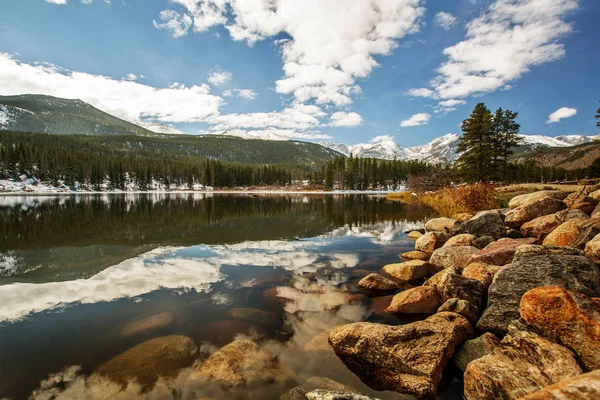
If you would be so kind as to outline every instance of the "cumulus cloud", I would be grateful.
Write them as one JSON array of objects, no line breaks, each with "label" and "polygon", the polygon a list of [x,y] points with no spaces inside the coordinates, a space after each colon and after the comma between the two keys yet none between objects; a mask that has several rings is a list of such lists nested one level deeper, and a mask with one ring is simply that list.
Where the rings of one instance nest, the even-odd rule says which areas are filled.
[{"label": "cumulus cloud", "polygon": [[81,99],[108,113],[129,121],[136,122],[143,119],[170,123],[193,122],[203,122],[210,116],[217,115],[223,99],[210,93],[210,87],[205,84],[194,86],[175,84],[168,88],[156,88],[131,81],[113,79],[106,76],[66,70],[50,64],[29,64],[18,61],[8,54],[0,53],[0,95],[16,95],[26,93],[43,94],[72,99]]},{"label": "cumulus cloud", "polygon": [[445,49],[444,53],[449,59],[437,69],[438,74],[431,82],[431,89],[415,89],[408,91],[410,95],[433,98],[450,99],[463,98],[471,95],[491,92],[500,89],[508,88],[510,82],[519,78],[533,67],[563,58],[565,54],[564,45],[557,42],[571,31],[571,25],[564,19],[578,7],[578,0],[499,0],[492,3],[487,11],[467,24],[466,38],[455,45]]},{"label": "cumulus cloud", "polygon": [[186,35],[189,29],[193,22],[192,18],[187,14],[182,15],[177,12],[173,10],[164,10],[159,13],[160,23],[155,20],[153,22],[154,27],[158,29],[163,29],[170,30],[173,37],[178,38]]},{"label": "cumulus cloud", "polygon": [[574,108],[562,107],[549,115],[548,119],[546,123],[550,124],[558,122],[562,119],[569,118],[574,116],[577,114],[577,110]]},{"label": "cumulus cloud", "polygon": [[345,112],[337,112],[332,114],[330,118],[331,122],[330,121],[330,126],[339,127],[353,127],[361,125],[363,121],[362,117],[358,113],[352,112],[349,113]]},{"label": "cumulus cloud", "polygon": [[288,41],[278,42],[284,64],[284,77],[275,83],[277,93],[293,95],[297,102],[302,103],[312,99],[318,104],[348,105],[352,102],[352,95],[360,92],[355,79],[367,77],[378,64],[374,56],[389,54],[397,45],[396,40],[418,31],[425,10],[421,0],[309,0],[302,2],[294,0],[282,0],[277,2],[232,0],[172,0],[184,7],[196,31],[203,31],[215,25],[225,25],[233,40],[244,41],[251,45],[260,40],[282,34],[290,35]]},{"label": "cumulus cloud", "polygon": [[437,105],[437,106],[434,107],[434,112],[437,113],[447,113],[456,110],[457,106],[466,104],[466,101],[461,99],[450,99],[448,100],[439,101]]},{"label": "cumulus cloud", "polygon": [[238,97],[243,98],[247,100],[255,100],[258,95],[257,93],[250,89],[228,89],[223,92],[223,96],[228,97]]},{"label": "cumulus cloud", "polygon": [[448,31],[453,26],[457,19],[457,18],[452,15],[452,14],[444,12],[440,12],[435,15],[434,20],[434,24]]},{"label": "cumulus cloud", "polygon": [[220,71],[222,72],[213,72],[209,74],[208,79],[208,80],[211,84],[216,86],[225,84],[229,82],[232,78],[232,74],[230,72],[224,71]]},{"label": "cumulus cloud", "polygon": [[427,113],[419,113],[412,115],[410,118],[403,120],[400,124],[401,127],[409,127],[422,125],[426,125],[428,124],[431,117],[431,115]]},{"label": "cumulus cloud", "polygon": [[380,135],[375,137],[369,142],[374,143],[387,142],[391,141],[395,141],[394,137],[390,135]]},{"label": "cumulus cloud", "polygon": [[305,107],[292,106],[279,111],[240,114],[236,113],[218,115],[208,118],[207,122],[213,125],[211,129],[214,131],[226,131],[234,129],[257,129],[274,128],[300,130],[305,130],[313,128],[321,124],[318,118],[319,114],[315,114],[315,110],[311,109],[307,112]]},{"label": "cumulus cloud", "polygon": [[47,3],[63,5],[67,4],[67,1],[65,0],[45,0]]},{"label": "cumulus cloud", "polygon": [[138,78],[138,76],[132,73],[128,73],[123,79],[129,81],[136,81]]}]

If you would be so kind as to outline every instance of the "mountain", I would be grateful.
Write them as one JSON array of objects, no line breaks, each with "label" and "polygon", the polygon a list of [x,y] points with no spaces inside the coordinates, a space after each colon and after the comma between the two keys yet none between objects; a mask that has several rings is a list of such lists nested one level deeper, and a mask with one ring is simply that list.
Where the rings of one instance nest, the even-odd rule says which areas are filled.
[{"label": "mountain", "polygon": [[110,115],[80,100],[66,99],[43,95],[20,95],[16,96],[0,96],[0,130],[6,130],[28,132],[36,132],[54,134],[112,135],[138,135],[147,136],[156,135],[152,131]]},{"label": "mountain", "polygon": [[[403,148],[391,138],[385,137],[374,142],[351,145],[335,142],[319,142],[320,145],[333,149],[347,156],[351,154],[356,157],[370,157],[390,160],[395,158],[399,160],[419,160],[431,163],[446,163],[455,161],[458,157],[457,148],[460,139],[459,135],[451,133],[437,138],[426,144],[418,146]],[[514,149],[515,153],[523,153],[530,152],[540,147],[563,148],[600,140],[600,136],[569,135],[554,137],[542,135],[526,135],[521,135],[522,143]]]},{"label": "mountain", "polygon": [[142,123],[137,124],[143,128],[158,134],[182,135],[188,134],[171,126],[163,124],[156,122],[142,122]]},{"label": "mountain", "polygon": [[596,159],[600,158],[600,141],[588,141],[572,146],[550,147],[540,148],[536,151],[525,153],[517,154],[510,158],[513,163],[524,163],[528,161],[533,161],[545,167],[555,167],[567,170],[581,169],[589,167]]}]

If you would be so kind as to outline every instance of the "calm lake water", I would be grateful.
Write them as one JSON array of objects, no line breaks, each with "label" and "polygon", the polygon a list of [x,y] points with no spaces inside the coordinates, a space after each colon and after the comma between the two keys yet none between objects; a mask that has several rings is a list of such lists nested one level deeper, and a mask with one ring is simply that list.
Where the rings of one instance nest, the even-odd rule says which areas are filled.
[{"label": "calm lake water", "polygon": [[[126,195],[114,194],[52,197],[0,197],[0,398],[93,398],[99,392],[86,379],[102,364],[145,340],[168,335],[186,335],[207,354],[243,335],[252,337],[277,356],[293,378],[287,385],[248,388],[241,397],[278,400],[281,394],[312,376],[328,377],[373,395],[335,356],[304,347],[318,334],[340,324],[364,320],[395,323],[373,306],[348,302],[347,294],[360,293],[355,284],[368,271],[376,271],[389,262],[399,262],[399,254],[414,247],[403,231],[420,226],[429,215],[428,210],[393,203],[380,196],[356,195],[260,195],[162,194]],[[152,385],[143,389],[147,398],[234,398],[227,394],[187,390],[184,378],[167,383],[168,394],[155,392]],[[265,311],[262,319],[238,311],[250,308]],[[378,398],[396,399],[405,397],[390,393],[376,392]],[[288,301],[274,301],[274,290]],[[124,398],[136,397],[122,392]]]}]

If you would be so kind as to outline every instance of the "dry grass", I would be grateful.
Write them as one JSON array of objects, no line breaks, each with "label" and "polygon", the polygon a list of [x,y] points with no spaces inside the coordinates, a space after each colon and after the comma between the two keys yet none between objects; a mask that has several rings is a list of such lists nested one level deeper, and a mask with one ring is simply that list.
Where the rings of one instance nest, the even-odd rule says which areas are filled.
[{"label": "dry grass", "polygon": [[505,207],[508,201],[498,196],[494,186],[483,184],[473,184],[464,186],[444,188],[436,192],[420,193],[416,195],[410,192],[396,193],[389,194],[387,199],[409,203],[416,203],[433,208],[439,216],[446,217],[450,217],[455,214],[462,213],[474,213],[479,211]]}]

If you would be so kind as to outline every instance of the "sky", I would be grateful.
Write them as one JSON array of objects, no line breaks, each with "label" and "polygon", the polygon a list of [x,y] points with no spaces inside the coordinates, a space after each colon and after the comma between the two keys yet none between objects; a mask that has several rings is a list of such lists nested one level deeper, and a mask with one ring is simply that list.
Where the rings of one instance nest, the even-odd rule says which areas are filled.
[{"label": "sky", "polygon": [[460,125],[477,103],[484,102],[492,111],[499,107],[517,111],[522,133],[556,136],[568,134],[598,135],[594,117],[600,101],[600,1],[594,0],[142,0],[0,0],[0,95],[37,93],[84,100],[104,111],[135,123],[150,122],[162,123],[192,134],[220,133],[236,129],[253,135],[272,134],[295,139],[353,144],[392,138],[405,147],[423,144],[448,133],[460,133]]}]

